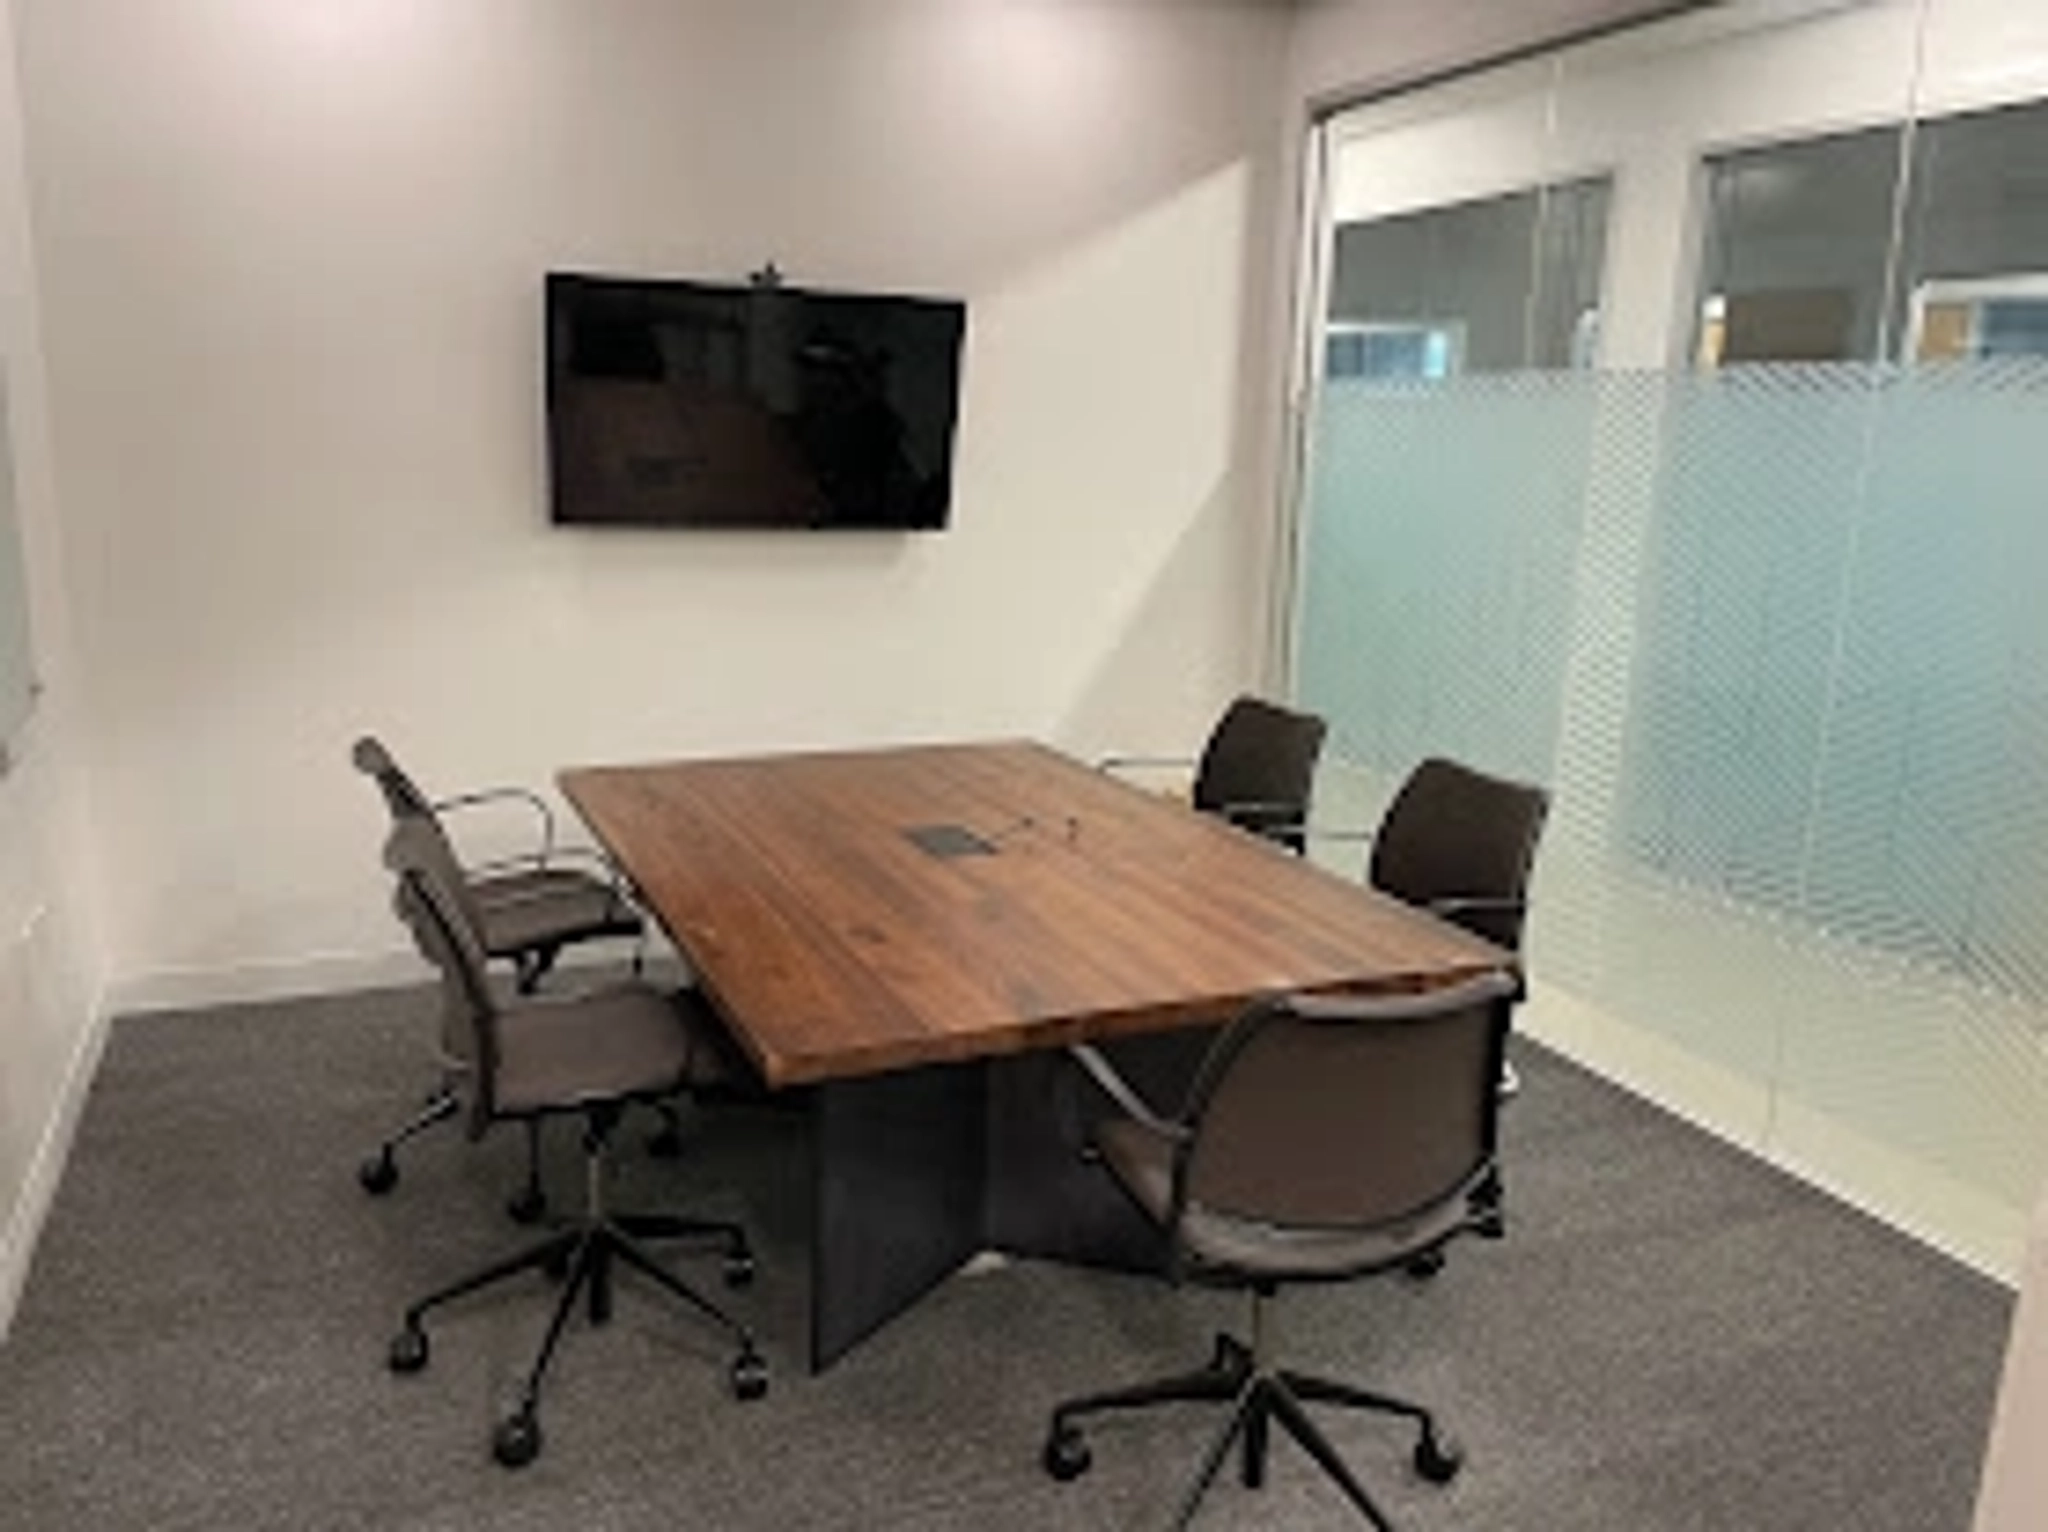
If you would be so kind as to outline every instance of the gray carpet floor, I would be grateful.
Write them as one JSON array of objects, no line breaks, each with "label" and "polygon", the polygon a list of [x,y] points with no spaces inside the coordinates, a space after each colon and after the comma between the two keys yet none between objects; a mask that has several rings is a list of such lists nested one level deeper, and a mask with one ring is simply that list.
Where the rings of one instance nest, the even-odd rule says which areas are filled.
[{"label": "gray carpet floor", "polygon": [[[550,1291],[540,1276],[453,1310],[435,1326],[433,1365],[414,1378],[387,1373],[383,1349],[406,1300],[525,1237],[499,1211],[520,1162],[515,1133],[472,1147],[446,1128],[410,1145],[396,1192],[373,1201],[354,1182],[357,1158],[418,1099],[431,997],[404,991],[125,1020],[115,1026],[0,1369],[0,1528],[737,1528],[1044,1529],[1161,1525],[1216,1421],[1192,1408],[1096,1428],[1092,1474],[1059,1486],[1037,1468],[1046,1407],[1061,1396],[1199,1362],[1237,1302],[1128,1277],[1021,1263],[952,1280],[821,1378],[803,1373],[802,1144],[786,1114],[754,1110],[694,1119],[685,1158],[659,1162],[629,1144],[616,1202],[738,1215],[756,1232],[763,1272],[735,1301],[762,1333],[775,1380],[765,1401],[737,1404],[725,1389],[726,1346],[629,1277],[609,1328],[573,1327],[544,1401],[545,1453],[517,1474],[490,1462],[487,1433],[537,1341]],[[1336,1421],[1332,1433],[1404,1529],[1576,1532],[1962,1532],[1966,1527],[2011,1304],[2006,1292],[1534,1048],[1521,1049],[1524,1090],[1507,1115],[1510,1238],[1461,1244],[1433,1283],[1387,1280],[1292,1294],[1281,1306],[1280,1348],[1306,1369],[1372,1381],[1432,1402],[1467,1448],[1465,1473],[1442,1489],[1407,1471],[1408,1436],[1389,1422]],[[1277,1441],[1269,1487],[1250,1493],[1224,1475],[1201,1527],[1353,1527],[1337,1494],[1290,1444]],[[566,1200],[578,1186],[570,1133],[555,1134],[550,1187]],[[678,1259],[719,1293],[714,1262]]]}]

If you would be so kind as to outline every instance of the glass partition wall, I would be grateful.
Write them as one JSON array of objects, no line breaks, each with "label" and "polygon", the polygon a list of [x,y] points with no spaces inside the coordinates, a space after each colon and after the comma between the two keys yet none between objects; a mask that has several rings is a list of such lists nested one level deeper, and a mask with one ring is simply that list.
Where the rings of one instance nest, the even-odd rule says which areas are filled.
[{"label": "glass partition wall", "polygon": [[1534,890],[1527,1031],[1994,1272],[2011,1273],[2048,1154],[2048,10],[2036,0],[1725,4],[1531,63],[1353,109],[1321,124],[1317,276],[1292,596],[1294,692],[1333,725],[1319,812],[1328,823],[1368,827],[1405,771],[1431,753],[1550,785],[1555,802]]}]

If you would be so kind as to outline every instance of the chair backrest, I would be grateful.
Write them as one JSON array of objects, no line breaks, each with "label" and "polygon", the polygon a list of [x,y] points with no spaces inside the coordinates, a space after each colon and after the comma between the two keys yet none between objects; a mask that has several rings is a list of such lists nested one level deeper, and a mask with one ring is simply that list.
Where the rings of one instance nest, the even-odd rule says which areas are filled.
[{"label": "chair backrest", "polygon": [[395,823],[385,843],[384,861],[396,878],[393,906],[423,958],[436,968],[441,979],[441,1049],[451,1060],[465,1062],[472,1076],[470,1132],[478,1136],[495,1114],[499,1004],[486,973],[487,958],[461,876],[433,817],[404,816]]},{"label": "chair backrest", "polygon": [[1370,885],[1412,904],[1434,908],[1448,901],[1476,901],[1464,909],[1453,903],[1440,911],[1445,917],[1512,951],[1520,951],[1527,887],[1549,799],[1541,788],[1490,776],[1448,759],[1428,758],[1412,771],[1387,809],[1374,840],[1368,874]]},{"label": "chair backrest", "polygon": [[1213,1045],[1196,1079],[1186,1119],[1193,1131],[1176,1159],[1175,1216],[1191,1202],[1206,1210],[1273,1225],[1358,1230],[1397,1224],[1472,1195],[1494,1171],[1500,1067],[1515,983],[1496,971],[1435,991],[1390,996],[1286,997],[1262,1003],[1232,1024]]},{"label": "chair backrest", "polygon": [[434,812],[431,802],[408,774],[399,767],[385,746],[376,737],[366,735],[357,740],[351,750],[351,759],[356,768],[371,777],[383,796],[394,821],[409,815],[432,817]]},{"label": "chair backrest", "polygon": [[1198,764],[1193,790],[1193,805],[1201,811],[1228,815],[1234,822],[1299,847],[1309,808],[1315,769],[1326,731],[1325,720],[1313,714],[1291,710],[1252,696],[1241,696],[1231,703],[1210,735]]},{"label": "chair backrest", "polygon": [[[406,827],[409,832],[404,841],[411,859],[432,867],[433,873],[444,882],[462,917],[474,932],[482,930],[482,914],[475,900],[472,885],[437,810],[409,775],[398,766],[380,741],[367,735],[356,740],[350,757],[357,768],[372,778],[386,802],[393,831]],[[387,842],[387,863],[391,851]]]}]

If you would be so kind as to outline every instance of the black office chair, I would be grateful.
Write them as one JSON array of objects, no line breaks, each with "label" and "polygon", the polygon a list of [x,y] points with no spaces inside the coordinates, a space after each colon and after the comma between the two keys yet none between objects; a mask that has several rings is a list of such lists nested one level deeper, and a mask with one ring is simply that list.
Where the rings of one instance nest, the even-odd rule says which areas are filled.
[{"label": "black office chair", "polygon": [[[1548,806],[1548,794],[1539,787],[1495,777],[1448,759],[1431,756],[1414,768],[1387,808],[1373,842],[1366,879],[1374,887],[1427,910],[1519,956],[1527,914],[1527,891]],[[1520,1087],[1512,1063],[1503,1063],[1502,1090],[1511,1097]],[[1517,1000],[1522,997],[1523,974],[1516,962]],[[1418,1274],[1428,1274],[1430,1262],[1418,1262]]]},{"label": "black office chair", "polygon": [[[1311,713],[1295,711],[1252,696],[1239,696],[1229,705],[1210,735],[1195,768],[1191,794],[1192,806],[1301,852],[1304,846],[1316,765],[1326,732],[1325,720]],[[1099,762],[1107,770],[1187,766],[1187,761],[1162,757],[1110,756]]]},{"label": "black office chair", "polygon": [[1233,1447],[1241,1444],[1243,1480],[1254,1489],[1264,1482],[1270,1428],[1275,1421],[1302,1446],[1372,1525],[1389,1532],[1387,1519],[1303,1407],[1309,1403],[1396,1414],[1419,1427],[1411,1462],[1424,1479],[1447,1483],[1461,1467],[1461,1455],[1425,1407],[1373,1391],[1276,1367],[1267,1353],[1265,1303],[1287,1284],[1346,1280],[1398,1270],[1469,1232],[1498,1238],[1504,1231],[1496,1142],[1498,1076],[1514,987],[1511,976],[1494,972],[1437,991],[1382,997],[1279,997],[1255,1006],[1227,1029],[1211,1048],[1180,1117],[1162,1120],[1090,1047],[1071,1050],[1124,1111],[1097,1130],[1095,1143],[1103,1164],[1164,1237],[1164,1276],[1246,1290],[1251,1294],[1250,1339],[1219,1334],[1210,1363],[1193,1373],[1065,1401],[1053,1411],[1041,1463],[1057,1479],[1072,1480],[1092,1463],[1080,1422],[1089,1415],[1184,1401],[1229,1402],[1230,1420],[1207,1452],[1172,1524],[1185,1527]]},{"label": "black office chair", "polygon": [[1542,788],[1491,776],[1447,759],[1432,757],[1421,762],[1409,775],[1386,810],[1372,845],[1367,877],[1372,886],[1428,910],[1512,952],[1519,952],[1527,911],[1527,889],[1549,800]]},{"label": "black office chair", "polygon": [[724,1251],[726,1282],[741,1287],[753,1279],[753,1259],[744,1230],[728,1221],[608,1212],[604,1197],[609,1144],[625,1105],[675,1093],[747,1092],[756,1083],[695,991],[667,994],[636,978],[580,993],[500,1001],[485,972],[485,953],[461,891],[451,879],[428,826],[414,818],[393,828],[385,857],[399,881],[394,903],[421,952],[440,971],[445,1027],[468,1032],[470,1135],[478,1138],[495,1122],[577,1114],[582,1121],[588,1199],[581,1214],[556,1234],[509,1258],[495,1262],[411,1304],[389,1349],[388,1366],[399,1374],[418,1372],[430,1359],[425,1315],[451,1300],[541,1267],[564,1279],[548,1327],[517,1402],[492,1434],[493,1455],[506,1467],[524,1466],[541,1450],[538,1393],[578,1296],[586,1298],[592,1324],[610,1320],[614,1265],[628,1265],[725,1330],[740,1347],[728,1373],[734,1394],[743,1401],[761,1397],[768,1383],[765,1364],[748,1329],[656,1261],[644,1242],[669,1238],[708,1239]]},{"label": "black office chair", "polygon": [[[417,822],[436,840],[438,855],[452,875],[489,956],[513,963],[518,991],[531,994],[567,946],[591,940],[644,937],[645,923],[627,896],[622,879],[601,865],[596,872],[562,864],[574,853],[556,844],[552,813],[539,796],[519,788],[495,789],[431,801],[374,736],[363,736],[352,746],[352,761],[380,790],[393,826]],[[518,803],[537,817],[538,841],[531,851],[483,867],[462,868],[441,815],[494,802]],[[420,1132],[453,1116],[458,1109],[457,1084],[469,1060],[444,1056],[440,1080],[420,1110],[359,1164],[358,1181],[372,1196],[388,1193],[398,1182],[396,1148]],[[536,1151],[530,1155],[527,1184],[508,1204],[515,1218],[531,1222],[545,1211]],[[657,1137],[657,1148],[667,1153],[677,1146],[673,1123]]]}]

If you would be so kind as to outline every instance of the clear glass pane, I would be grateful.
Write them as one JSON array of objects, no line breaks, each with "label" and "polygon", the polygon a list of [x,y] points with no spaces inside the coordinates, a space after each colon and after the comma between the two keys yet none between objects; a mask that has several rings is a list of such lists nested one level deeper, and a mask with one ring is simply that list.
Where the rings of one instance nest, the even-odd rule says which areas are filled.
[{"label": "clear glass pane", "polygon": [[1913,168],[1899,296],[1902,356],[1915,362],[1932,363],[2048,354],[2048,101],[1922,121],[1914,137]]},{"label": "clear glass pane", "polygon": [[1424,377],[1589,365],[1596,335],[1609,183],[1594,179],[1561,186],[1533,188],[1452,206],[1339,224],[1335,229],[1329,286],[1326,377]]},{"label": "clear glass pane", "polygon": [[1828,362],[1878,359],[1882,343],[1902,129],[1889,128],[1783,143],[1707,161],[1707,215],[1694,356],[1705,367],[1761,362]]}]

